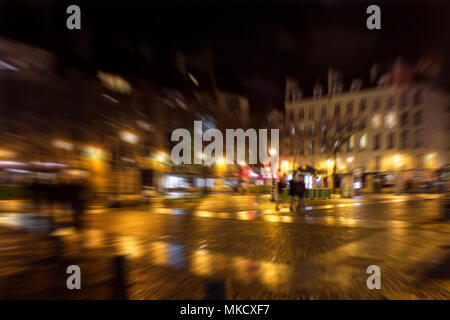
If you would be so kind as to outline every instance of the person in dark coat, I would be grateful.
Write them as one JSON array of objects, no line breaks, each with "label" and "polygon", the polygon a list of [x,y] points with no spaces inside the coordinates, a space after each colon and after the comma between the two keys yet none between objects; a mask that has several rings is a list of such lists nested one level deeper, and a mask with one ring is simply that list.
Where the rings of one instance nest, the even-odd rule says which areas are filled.
[{"label": "person in dark coat", "polygon": [[277,192],[276,207],[277,212],[279,209],[279,204],[282,200],[282,196],[283,190],[286,186],[286,175],[284,174],[285,175],[280,175],[277,184]]},{"label": "person in dark coat", "polygon": [[85,181],[79,179],[75,179],[68,183],[65,187],[65,192],[67,192],[67,200],[70,205],[72,213],[74,226],[78,230],[82,229],[83,225],[82,226],[83,218],[84,214],[86,210],[87,192]]},{"label": "person in dark coat", "polygon": [[293,178],[290,182],[289,190],[290,198],[290,209],[292,212],[293,208],[293,204],[295,200],[296,197],[297,199],[297,205],[296,210],[299,210],[301,206],[303,209],[303,197],[305,189],[304,182],[304,177],[300,174],[296,174],[296,172],[293,176]]},{"label": "person in dark coat", "polygon": [[33,204],[33,208],[36,212],[40,212],[40,209],[45,197],[45,193],[43,184],[39,182],[38,178],[34,178],[33,181],[29,187],[29,194],[32,200]]},{"label": "person in dark coat", "polygon": [[306,190],[304,180],[304,176],[300,174],[299,173],[298,180],[296,187],[296,192],[298,199],[297,209],[298,211],[301,207],[302,211],[304,208],[304,202],[303,202],[305,190]]},{"label": "person in dark coat", "polygon": [[289,187],[290,205],[290,211],[294,210],[293,209],[293,203],[295,199],[296,195],[296,191],[298,180],[297,182],[297,177],[296,173],[294,173],[291,180],[289,182]]}]

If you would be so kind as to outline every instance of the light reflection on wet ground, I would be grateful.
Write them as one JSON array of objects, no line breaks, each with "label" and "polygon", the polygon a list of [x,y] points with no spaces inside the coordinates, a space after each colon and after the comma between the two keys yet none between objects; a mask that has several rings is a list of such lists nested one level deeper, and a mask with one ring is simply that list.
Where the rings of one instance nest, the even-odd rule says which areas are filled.
[{"label": "light reflection on wet ground", "polygon": [[[191,212],[182,208],[148,208],[124,209],[88,216],[86,229],[78,233],[63,217],[50,224],[49,219],[35,214],[0,214],[0,226],[24,230],[33,234],[50,235],[59,239],[61,250],[59,261],[81,264],[86,271],[86,281],[95,283],[79,294],[64,292],[62,298],[105,298],[111,285],[107,279],[111,277],[111,259],[118,255],[126,255],[130,298],[146,299],[163,298],[186,298],[201,299],[205,293],[202,286],[211,278],[230,282],[232,298],[326,298],[448,298],[449,281],[447,273],[441,270],[448,268],[448,224],[436,223],[437,200],[410,204],[393,202],[369,205],[337,205],[331,209],[311,210],[291,214],[284,211],[277,213],[271,209],[228,211],[195,210]],[[25,281],[25,269],[33,267],[33,249],[40,252],[38,261],[55,256],[54,239],[25,242],[5,235],[0,238],[2,242],[0,273],[5,280],[15,276],[15,281]],[[371,264],[379,264],[383,271],[383,290],[379,292],[368,291],[364,286],[367,276],[364,269]],[[51,277],[56,270],[52,260],[39,263],[40,284]],[[12,270],[23,264],[22,255],[30,252],[27,265],[16,272]],[[57,297],[57,290],[48,289],[42,297]],[[16,295],[25,294],[18,288]],[[441,274],[438,278],[431,274]]]}]

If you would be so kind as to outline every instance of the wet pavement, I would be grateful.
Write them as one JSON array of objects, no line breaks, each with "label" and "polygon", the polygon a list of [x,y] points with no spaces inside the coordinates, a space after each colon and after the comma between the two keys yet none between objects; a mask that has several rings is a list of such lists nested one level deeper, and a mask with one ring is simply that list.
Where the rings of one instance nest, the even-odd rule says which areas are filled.
[{"label": "wet pavement", "polygon": [[[179,201],[169,206],[160,202],[145,207],[90,210],[85,216],[83,229],[79,231],[72,227],[69,215],[60,212],[53,222],[50,215],[12,212],[0,214],[0,298],[89,299],[123,298],[132,299],[201,299],[224,295],[229,299],[448,299],[450,286],[450,226],[441,220],[441,199],[433,196],[388,196],[308,201],[304,211],[290,212],[286,203],[278,213],[267,197],[220,195],[209,196],[195,202]],[[72,264],[80,266],[82,274],[82,290],[68,290],[66,286],[66,267]],[[381,269],[381,290],[368,290],[366,267],[377,264]]]}]

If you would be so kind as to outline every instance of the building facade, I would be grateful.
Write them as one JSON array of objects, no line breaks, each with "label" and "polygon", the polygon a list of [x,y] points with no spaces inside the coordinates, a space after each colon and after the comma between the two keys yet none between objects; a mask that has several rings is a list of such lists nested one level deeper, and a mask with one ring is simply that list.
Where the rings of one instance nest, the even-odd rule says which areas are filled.
[{"label": "building facade", "polygon": [[[364,174],[386,174],[412,172],[419,170],[436,170],[448,163],[450,146],[449,133],[450,100],[448,94],[443,90],[431,88],[424,84],[413,84],[398,86],[378,87],[360,90],[358,83],[354,83],[349,92],[336,91],[324,96],[320,86],[316,86],[313,97],[302,99],[300,94],[292,93],[293,88],[286,93],[285,110],[285,118],[286,132],[285,141],[291,147],[282,155],[292,169],[307,165],[330,172],[335,168],[337,174],[347,174],[357,171]],[[322,143],[321,136],[336,130],[336,143],[340,144],[335,157]],[[338,132],[345,127],[347,135]]]}]

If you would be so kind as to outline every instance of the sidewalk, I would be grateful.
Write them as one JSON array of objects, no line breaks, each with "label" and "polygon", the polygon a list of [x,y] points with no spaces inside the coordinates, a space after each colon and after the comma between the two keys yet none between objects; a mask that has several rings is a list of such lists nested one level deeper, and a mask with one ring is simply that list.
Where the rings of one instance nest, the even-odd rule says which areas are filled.
[{"label": "sidewalk", "polygon": [[[275,202],[271,201],[271,195],[225,195],[216,194],[204,198],[196,207],[196,211],[206,211],[219,212],[223,211],[232,212],[236,212],[253,210],[258,211],[273,211],[275,207]],[[360,205],[364,203],[382,203],[399,202],[415,200],[427,200],[438,199],[442,196],[439,194],[423,194],[403,195],[381,194],[370,194],[352,198],[343,198],[334,196],[330,199],[304,199],[304,205],[306,210],[326,209],[331,209],[335,207],[342,207]],[[281,211],[286,211],[289,207],[289,200],[283,200],[280,205]]]},{"label": "sidewalk", "polygon": [[[155,199],[150,202],[150,207],[167,207],[171,208],[188,207],[198,210],[219,211],[231,211],[266,210],[275,208],[275,202],[271,201],[271,195],[229,194],[231,193],[212,193],[194,199],[188,198],[178,198],[176,199],[164,197]],[[399,195],[389,194],[366,194],[353,198],[341,198],[340,195],[332,195],[332,199],[304,199],[304,205],[308,210],[319,209],[326,209],[335,206],[345,206],[353,204],[358,205],[362,203],[375,203],[379,202],[383,203],[408,201],[413,200],[431,200],[438,199],[444,195],[440,194],[403,194]],[[0,200],[0,213],[36,213],[30,200]],[[100,213],[109,208],[96,204],[88,205],[87,213]],[[285,200],[281,202],[281,207],[289,207],[289,201]],[[61,207],[51,210],[57,213],[61,213],[64,211]],[[42,212],[47,211],[43,207]]]}]

